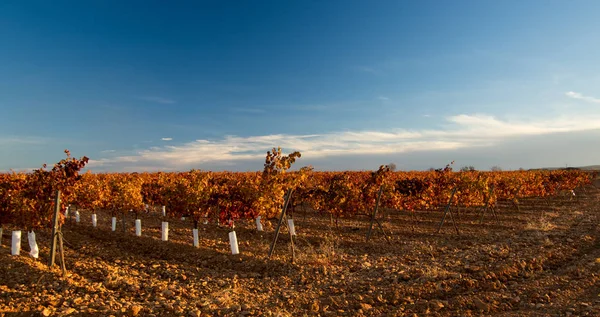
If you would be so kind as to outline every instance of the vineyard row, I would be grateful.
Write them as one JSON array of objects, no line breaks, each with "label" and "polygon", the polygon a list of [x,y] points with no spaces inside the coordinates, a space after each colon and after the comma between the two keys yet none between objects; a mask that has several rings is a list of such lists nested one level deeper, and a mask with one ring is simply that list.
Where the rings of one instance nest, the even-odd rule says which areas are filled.
[{"label": "vineyard row", "polygon": [[465,207],[494,205],[500,200],[516,200],[527,197],[546,197],[573,190],[590,182],[591,175],[581,171],[517,171],[495,172],[468,171],[454,172],[450,166],[436,171],[420,172],[393,171],[383,165],[375,172],[317,172],[305,167],[297,171],[288,171],[300,153],[295,152],[287,156],[282,155],[280,148],[267,153],[264,172],[214,172],[193,170],[188,172],[156,173],[78,173],[87,164],[87,158],[76,159],[69,156],[55,165],[52,170],[40,169],[30,173],[0,173],[0,225],[9,224],[29,230],[51,226],[56,191],[61,189],[63,206],[60,221],[64,221],[65,206],[69,203],[90,211],[107,210],[114,216],[123,213],[133,213],[136,220],[139,213],[148,212],[150,206],[165,206],[166,217],[191,217],[196,224],[208,218],[216,218],[221,223],[231,224],[238,219],[274,218],[280,214],[286,192],[291,192],[290,209],[303,204],[319,212],[328,213],[336,217],[353,216],[371,211],[380,196],[379,206],[401,210],[432,210],[448,203],[452,195],[452,204]]}]

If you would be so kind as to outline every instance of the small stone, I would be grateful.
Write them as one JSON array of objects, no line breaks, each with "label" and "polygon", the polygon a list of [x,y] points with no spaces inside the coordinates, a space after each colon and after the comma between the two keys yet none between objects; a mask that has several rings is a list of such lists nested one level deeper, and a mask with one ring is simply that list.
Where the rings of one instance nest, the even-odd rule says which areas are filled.
[{"label": "small stone", "polygon": [[435,311],[437,311],[445,307],[443,303],[441,301],[437,300],[434,300],[430,301],[430,303],[431,308]]},{"label": "small stone", "polygon": [[200,310],[195,310],[197,311],[190,311],[189,314],[190,317],[200,317],[202,314]]},{"label": "small stone", "polygon": [[132,314],[133,316],[137,316],[140,312],[142,310],[142,306],[137,305],[133,305],[131,309],[132,309]]},{"label": "small stone", "polygon": [[361,309],[365,310],[369,310],[373,308],[372,307],[370,304],[364,303],[360,303],[360,305]]},{"label": "small stone", "polygon": [[319,304],[318,301],[315,300],[311,306],[311,310],[314,312],[318,312],[320,307],[319,308]]},{"label": "small stone", "polygon": [[473,301],[473,302],[477,309],[484,311],[488,311],[489,310],[489,306],[478,298],[475,298]]}]

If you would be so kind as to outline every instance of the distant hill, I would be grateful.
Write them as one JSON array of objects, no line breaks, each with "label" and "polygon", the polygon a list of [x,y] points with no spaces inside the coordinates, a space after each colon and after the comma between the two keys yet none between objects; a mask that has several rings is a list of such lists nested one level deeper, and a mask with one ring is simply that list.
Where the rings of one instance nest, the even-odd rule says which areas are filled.
[{"label": "distant hill", "polygon": [[579,167],[579,169],[586,170],[600,170],[600,165],[589,165],[591,166],[587,166]]},{"label": "distant hill", "polygon": [[534,170],[557,170],[572,169],[585,170],[600,171],[600,165],[589,165],[591,166],[572,167],[566,167],[568,168],[562,167],[555,167],[547,168],[531,169]]}]

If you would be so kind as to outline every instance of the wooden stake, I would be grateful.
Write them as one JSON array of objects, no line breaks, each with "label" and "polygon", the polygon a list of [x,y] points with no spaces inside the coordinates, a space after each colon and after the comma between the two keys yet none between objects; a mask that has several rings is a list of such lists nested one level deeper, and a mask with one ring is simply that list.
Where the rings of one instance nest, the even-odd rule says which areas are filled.
[{"label": "wooden stake", "polygon": [[[369,228],[366,239],[366,240],[368,243],[372,234],[373,225],[376,219],[377,212],[379,207],[380,200],[382,193],[382,186],[380,186],[378,193],[374,210],[371,216],[371,220]],[[380,228],[382,228],[380,223],[378,222]]]},{"label": "wooden stake", "polygon": [[285,218],[285,216],[289,201],[292,194],[292,189],[289,189],[287,193],[286,193],[284,205],[282,208],[282,212],[277,226],[276,229],[274,238],[271,244],[268,256],[270,259],[273,253],[274,249],[281,227],[282,223]]},{"label": "wooden stake", "polygon": [[456,186],[452,191],[451,194],[450,198],[446,207],[445,210],[443,217],[439,225],[437,232],[438,233],[440,232],[446,218],[447,214],[450,214],[451,219],[457,232],[458,235],[459,233],[459,231],[451,211],[450,209],[451,203],[455,194],[455,193],[457,190]]},{"label": "wooden stake", "polygon": [[493,184],[490,188],[489,192],[489,196],[485,204],[480,220],[480,224],[484,223],[483,222],[484,217],[485,213],[488,209],[488,208],[492,211],[495,216],[497,221],[498,221],[498,218],[496,214],[493,206],[491,206],[492,194],[493,194],[494,186]]},{"label": "wooden stake", "polygon": [[54,214],[53,218],[52,239],[50,251],[50,259],[48,265],[51,268],[55,263],[55,259],[57,246],[57,242],[58,232],[60,232],[59,227],[59,223],[60,201],[60,195],[61,193],[59,189],[56,193],[55,204]]},{"label": "wooden stake", "polygon": [[58,232],[59,251],[61,262],[61,267],[63,275],[64,277],[66,274],[66,265],[64,255],[63,235],[61,231]]}]

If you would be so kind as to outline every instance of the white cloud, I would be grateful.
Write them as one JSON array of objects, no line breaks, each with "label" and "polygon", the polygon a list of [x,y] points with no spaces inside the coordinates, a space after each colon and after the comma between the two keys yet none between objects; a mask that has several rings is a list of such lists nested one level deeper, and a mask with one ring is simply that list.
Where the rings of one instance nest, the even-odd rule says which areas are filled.
[{"label": "white cloud", "polygon": [[101,153],[113,153],[117,151],[115,150],[105,150],[101,151]]},{"label": "white cloud", "polygon": [[174,139],[169,137],[168,137],[164,137],[160,139],[163,141],[171,141]]},{"label": "white cloud", "polygon": [[384,101],[389,101],[390,99],[390,98],[383,96],[379,96],[378,99]]},{"label": "white cloud", "polygon": [[296,150],[300,151],[305,158],[316,159],[335,156],[354,155],[371,155],[471,148],[493,145],[508,138],[542,135],[560,132],[573,132],[600,129],[600,115],[591,115],[567,116],[556,118],[520,120],[508,119],[503,120],[493,116],[477,114],[473,115],[463,114],[446,118],[446,125],[439,129],[406,130],[400,129],[385,131],[344,131],[319,134],[301,135],[278,134],[246,137],[229,136],[216,140],[197,140],[183,144],[154,147],[136,152],[135,154],[97,160],[89,164],[92,168],[101,166],[106,168],[127,166],[138,171],[140,166],[153,166],[157,169],[178,169],[197,168],[203,165],[249,160],[258,161],[262,160],[266,152],[273,147],[281,146],[286,152]]},{"label": "white cloud", "polygon": [[593,103],[597,103],[600,104],[600,99],[588,96],[585,96],[580,93],[570,91],[564,94],[570,98],[577,99]]}]

